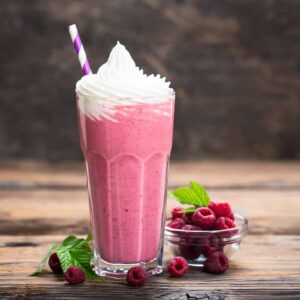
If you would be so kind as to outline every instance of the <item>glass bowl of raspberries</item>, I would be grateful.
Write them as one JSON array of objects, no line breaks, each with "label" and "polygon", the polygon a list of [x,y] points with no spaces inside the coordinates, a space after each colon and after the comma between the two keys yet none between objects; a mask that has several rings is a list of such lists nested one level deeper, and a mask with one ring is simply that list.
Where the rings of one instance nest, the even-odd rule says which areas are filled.
[{"label": "glass bowl of raspberries", "polygon": [[190,266],[199,267],[203,267],[204,263],[209,256],[215,252],[222,252],[229,258],[239,249],[241,242],[247,231],[248,226],[248,222],[246,218],[238,214],[234,214],[230,206],[227,202],[209,202],[208,207],[196,207],[187,210],[182,207],[177,207],[172,210],[171,215],[171,220],[167,220],[165,228],[165,241],[167,249],[171,252],[172,256],[180,256],[185,258],[188,262]]}]

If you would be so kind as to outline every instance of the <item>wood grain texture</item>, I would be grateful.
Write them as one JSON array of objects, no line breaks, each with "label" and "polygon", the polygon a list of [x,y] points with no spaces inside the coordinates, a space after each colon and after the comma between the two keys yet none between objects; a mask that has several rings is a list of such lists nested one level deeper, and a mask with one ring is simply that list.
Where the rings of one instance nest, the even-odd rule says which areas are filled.
[{"label": "wood grain texture", "polygon": [[[182,162],[177,162],[171,161],[169,176],[169,186],[172,187],[184,184],[189,180],[197,180],[207,187],[216,188],[227,188],[231,189],[240,188],[250,189],[254,188],[271,189],[300,188],[300,162],[281,162],[269,161],[265,162],[251,161],[242,161],[228,162],[224,161]],[[7,161],[5,162],[0,162],[0,188],[12,189],[41,188],[68,189],[81,188],[85,189],[85,176],[83,163],[61,163],[57,164],[33,161]]]},{"label": "wood grain texture", "polygon": [[[250,235],[243,241],[240,251],[232,258],[230,268],[227,273],[221,276],[209,275],[193,269],[184,279],[173,279],[168,277],[166,273],[162,276],[151,278],[146,286],[140,289],[133,289],[122,283],[111,281],[103,283],[90,282],[78,287],[71,288],[64,283],[62,277],[56,277],[48,271],[40,277],[29,277],[28,275],[38,263],[40,258],[45,252],[49,243],[61,241],[64,236],[41,236],[16,238],[12,236],[0,236],[1,273],[0,290],[0,296],[4,297],[9,295],[14,296],[50,299],[54,297],[58,299],[79,299],[83,297],[91,297],[103,299],[107,297],[122,299],[167,299],[187,299],[186,294],[200,298],[207,294],[208,299],[240,298],[244,295],[251,296],[264,295],[264,300],[273,297],[283,297],[287,296],[300,295],[300,279],[299,275],[300,265],[300,237],[295,235],[289,236],[264,234],[266,235]],[[165,255],[167,260],[170,256],[166,249]],[[22,246],[26,241],[27,247]],[[11,288],[15,289],[12,294]]]},{"label": "wood grain texture", "polygon": [[[89,224],[88,201],[87,192],[84,190],[75,190],[59,191],[43,189],[31,191],[24,190],[14,191],[0,191],[0,234],[22,235],[27,233],[34,234],[46,234],[71,233],[82,234],[87,232]],[[284,234],[300,234],[299,201],[299,191],[286,191],[238,190],[213,190],[209,190],[213,200],[222,201],[227,201],[231,203],[237,212],[247,216],[250,223],[249,232],[257,234],[265,233]],[[178,204],[174,200],[168,199],[168,212]]]},{"label": "wood grain texture", "polygon": [[[170,176],[170,185],[175,186],[185,184],[189,178],[198,180],[208,186],[212,199],[220,201],[229,201],[237,211],[247,216],[250,222],[249,233],[243,241],[240,250],[230,261],[230,267],[227,273],[220,276],[209,275],[197,270],[191,270],[185,278],[179,279],[169,278],[166,273],[158,277],[151,278],[146,286],[138,289],[132,288],[121,282],[109,281],[102,283],[90,282],[74,287],[67,286],[61,277],[56,277],[48,271],[37,277],[27,276],[34,270],[50,243],[61,241],[66,234],[86,235],[89,224],[84,172],[81,164],[73,164],[56,166],[39,163],[24,162],[19,164],[2,164],[0,174],[0,299],[181,299],[300,299],[300,213],[299,164],[264,162],[245,162],[227,163],[223,162],[177,163],[171,165]],[[177,204],[173,200],[168,200],[168,211]],[[170,251],[165,246],[165,256],[167,262],[170,257]]]}]

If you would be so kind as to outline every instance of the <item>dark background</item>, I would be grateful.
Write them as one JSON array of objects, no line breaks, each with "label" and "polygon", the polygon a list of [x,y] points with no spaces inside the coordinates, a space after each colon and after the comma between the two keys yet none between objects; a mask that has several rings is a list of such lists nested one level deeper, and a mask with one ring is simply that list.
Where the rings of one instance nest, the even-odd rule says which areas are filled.
[{"label": "dark background", "polygon": [[117,40],[126,45],[138,65],[148,73],[160,73],[169,79],[176,91],[176,108],[173,159],[300,159],[300,0],[239,0],[231,1],[211,0],[207,1],[115,0],[106,1],[92,0],[85,1],[81,0],[1,0],[0,5],[0,34],[1,38],[0,57],[0,159],[44,159],[49,161],[76,160],[81,159],[75,111],[74,92],[75,83],[82,75],[66,26],[75,22],[78,27],[94,73],[105,60]]}]

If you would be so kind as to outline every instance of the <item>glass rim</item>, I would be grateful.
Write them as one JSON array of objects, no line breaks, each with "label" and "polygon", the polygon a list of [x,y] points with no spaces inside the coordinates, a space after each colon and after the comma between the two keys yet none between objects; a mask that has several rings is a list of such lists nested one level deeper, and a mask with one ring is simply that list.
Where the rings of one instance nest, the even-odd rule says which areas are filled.
[{"label": "glass rim", "polygon": [[87,100],[92,99],[99,100],[103,100],[103,101],[112,99],[119,100],[129,100],[131,101],[134,103],[138,103],[138,101],[133,101],[131,100],[136,99],[147,99],[164,98],[168,98],[170,97],[175,98],[175,94],[176,94],[174,89],[173,89],[168,93],[161,94],[149,96],[137,96],[139,95],[127,97],[113,96],[109,96],[105,97],[94,95],[85,95],[79,92],[75,91],[76,95],[79,99]]},{"label": "glass rim", "polygon": [[246,231],[248,228],[248,222],[247,218],[243,216],[238,214],[234,214],[236,221],[237,219],[241,222],[239,225],[232,228],[219,230],[188,230],[172,228],[165,225],[165,232],[167,231],[171,233],[191,233],[195,234],[199,233],[206,234],[213,234],[226,233],[238,230],[239,231]]}]

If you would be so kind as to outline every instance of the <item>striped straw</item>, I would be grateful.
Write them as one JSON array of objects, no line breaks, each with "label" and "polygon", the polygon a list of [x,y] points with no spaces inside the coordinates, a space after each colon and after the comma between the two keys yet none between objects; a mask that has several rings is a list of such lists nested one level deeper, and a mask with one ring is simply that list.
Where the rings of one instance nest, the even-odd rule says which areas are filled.
[{"label": "striped straw", "polygon": [[69,32],[75,49],[84,75],[87,75],[92,73],[92,71],[89,64],[84,48],[81,42],[81,41],[77,28],[75,24],[73,24],[69,26]]}]

